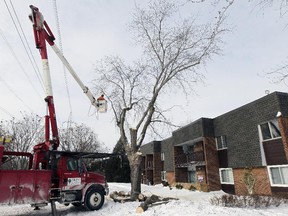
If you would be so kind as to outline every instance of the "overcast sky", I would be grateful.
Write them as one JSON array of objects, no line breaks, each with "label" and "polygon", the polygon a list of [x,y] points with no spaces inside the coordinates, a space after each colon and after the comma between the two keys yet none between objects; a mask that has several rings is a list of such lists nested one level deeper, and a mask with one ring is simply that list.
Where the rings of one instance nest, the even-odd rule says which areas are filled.
[{"label": "overcast sky", "polygon": [[[236,0],[229,13],[228,24],[233,27],[233,31],[224,36],[223,55],[214,57],[202,70],[206,78],[205,83],[198,85],[195,89],[197,94],[189,96],[188,100],[182,97],[176,98],[168,98],[170,105],[178,105],[182,108],[175,109],[172,116],[173,123],[183,125],[202,117],[208,117],[213,118],[266,95],[267,91],[271,92],[278,91],[287,92],[287,87],[283,84],[274,84],[262,75],[287,60],[287,42],[288,34],[285,20],[281,19],[277,6],[263,10],[256,8],[254,4],[244,0]],[[63,50],[65,56],[85,84],[92,89],[92,80],[96,77],[93,69],[96,61],[108,55],[119,55],[128,60],[132,60],[139,49],[134,47],[131,35],[127,29],[127,23],[131,21],[133,9],[136,3],[144,4],[144,0],[83,0],[79,1],[63,0],[57,2],[58,13]],[[19,37],[12,20],[6,7],[5,1],[0,1],[0,80],[1,90],[0,119],[21,118],[21,112],[36,113],[41,116],[45,116],[46,108],[44,100],[45,95]],[[95,115],[88,99],[67,71],[67,83],[65,79],[63,67],[60,61],[49,47],[48,52],[58,125],[68,119],[70,112],[69,102],[66,90],[66,82],[68,85],[72,108],[72,120],[79,123],[85,123],[96,131],[100,140],[111,150],[119,137],[118,131],[112,120],[112,111],[104,114]],[[33,4],[39,8],[48,24],[56,37],[55,43],[59,45],[59,38],[54,5],[55,0],[38,1],[20,0],[5,0],[14,18],[14,23],[21,22],[21,28],[17,25],[20,32],[24,32],[29,45],[26,49],[31,51],[41,73],[41,61],[39,53],[34,44],[32,25],[28,17],[31,11],[29,5]],[[199,17],[209,17],[211,9],[205,7],[198,13]],[[195,10],[195,6],[191,4],[186,7],[185,14]],[[15,17],[11,3],[12,2],[18,17]]]}]

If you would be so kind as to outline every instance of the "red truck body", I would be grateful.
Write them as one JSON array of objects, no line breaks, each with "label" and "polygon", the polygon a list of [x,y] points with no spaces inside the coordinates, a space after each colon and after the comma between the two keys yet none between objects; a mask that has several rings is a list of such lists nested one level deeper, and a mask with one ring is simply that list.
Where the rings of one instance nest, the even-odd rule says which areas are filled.
[{"label": "red truck body", "polygon": [[50,198],[50,187],[51,171],[47,170],[17,170],[19,171],[11,170],[0,170],[0,203],[7,204],[21,204],[25,203],[36,204],[48,203]]},{"label": "red truck body", "polygon": [[[32,163],[34,158],[31,153],[17,152],[4,152],[4,145],[0,145],[0,204],[30,204],[33,206],[38,207],[46,205],[52,201],[57,201],[64,204],[69,204],[71,203],[77,206],[81,206],[83,204],[87,210],[97,210],[103,205],[104,195],[109,194],[108,185],[104,176],[98,173],[88,172],[83,161],[83,157],[87,156],[96,158],[108,156],[108,154],[94,153],[65,152],[57,151],[51,151],[45,152],[47,160],[47,166],[43,170],[41,162],[37,165]],[[12,170],[2,169],[2,168],[9,157],[27,157],[25,163],[29,164],[28,169],[24,170]],[[89,201],[92,195],[87,195],[93,191],[94,201]],[[33,167],[37,167],[37,169],[33,169]]]}]

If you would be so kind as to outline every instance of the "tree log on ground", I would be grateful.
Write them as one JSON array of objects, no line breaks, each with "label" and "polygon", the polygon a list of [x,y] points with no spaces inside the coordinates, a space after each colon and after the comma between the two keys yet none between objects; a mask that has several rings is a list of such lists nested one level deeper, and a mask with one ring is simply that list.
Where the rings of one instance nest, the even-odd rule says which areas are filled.
[{"label": "tree log on ground", "polygon": [[[122,191],[116,192],[118,191],[114,191],[114,192],[110,194],[110,198],[113,199],[114,202],[118,202],[122,203],[132,201],[136,201],[131,199],[131,195],[130,193],[126,193]],[[146,200],[146,196],[142,194],[139,194],[137,200],[138,201],[144,201]]]},{"label": "tree log on ground", "polygon": [[153,195],[149,197],[137,207],[136,212],[137,213],[142,213],[148,209],[148,207],[164,204],[166,204],[172,199],[176,200],[178,199],[172,198],[168,198],[170,197],[164,198],[162,198],[156,195]]},{"label": "tree log on ground", "polygon": [[[164,198],[156,195],[152,195],[149,197],[147,197],[143,194],[139,194],[136,200],[142,202],[137,208],[136,211],[136,213],[141,213],[147,210],[148,208],[149,207],[163,204],[167,204],[169,201],[170,200],[178,200],[175,198],[166,197]],[[113,191],[115,192],[110,193],[110,197],[114,202],[118,202],[122,203],[136,201],[131,199],[131,195],[132,194],[121,191],[117,192],[118,191]]]}]

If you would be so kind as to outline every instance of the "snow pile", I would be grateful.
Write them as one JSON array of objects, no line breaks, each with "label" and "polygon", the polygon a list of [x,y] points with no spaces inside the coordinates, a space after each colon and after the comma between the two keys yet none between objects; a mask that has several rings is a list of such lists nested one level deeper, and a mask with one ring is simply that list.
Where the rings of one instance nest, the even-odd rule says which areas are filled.
[{"label": "snow pile", "polygon": [[[143,213],[139,214],[136,213],[136,208],[141,204],[137,202],[116,203],[107,196],[104,205],[100,210],[93,212],[89,212],[85,211],[81,208],[77,208],[72,206],[67,207],[57,203],[57,208],[59,215],[76,216],[105,216],[109,215],[118,216],[130,215],[137,216],[191,216],[189,215],[202,216],[210,215],[219,216],[231,215],[244,216],[250,215],[257,216],[283,216],[288,214],[288,205],[282,205],[279,207],[273,207],[256,209],[252,208],[230,208],[211,205],[209,201],[213,196],[220,196],[225,193],[221,191],[205,193],[207,192],[192,191],[175,189],[170,190],[169,187],[164,187],[161,185],[152,186],[142,185],[142,193],[148,196],[154,194],[163,197],[171,197],[179,199],[177,200],[171,200],[166,204],[149,207],[148,210]],[[37,211],[30,207],[30,205],[15,205],[13,206],[0,206],[0,211],[2,216],[6,216],[19,215],[23,216],[34,215],[50,215],[50,205]],[[109,183],[110,192],[117,191],[130,191],[130,184],[122,183]]]}]

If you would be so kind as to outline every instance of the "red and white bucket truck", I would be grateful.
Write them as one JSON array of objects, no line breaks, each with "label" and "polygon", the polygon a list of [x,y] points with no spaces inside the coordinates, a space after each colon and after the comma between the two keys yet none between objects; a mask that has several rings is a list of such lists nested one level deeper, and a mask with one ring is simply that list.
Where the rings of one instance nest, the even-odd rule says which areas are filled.
[{"label": "red and white bucket truck", "polygon": [[[33,24],[33,28],[36,46],[39,49],[42,61],[43,73],[46,96],[45,100],[49,111],[45,117],[45,138],[44,142],[35,145],[33,149],[33,153],[23,152],[13,152],[5,150],[5,142],[0,143],[0,204],[20,204],[27,203],[38,208],[51,202],[52,214],[56,215],[55,201],[66,205],[71,203],[76,206],[83,206],[88,210],[97,210],[101,208],[104,202],[104,196],[108,194],[108,186],[105,176],[98,173],[88,172],[82,158],[102,158],[111,156],[111,154],[101,153],[66,152],[57,150],[60,144],[57,125],[48,60],[46,46],[46,42],[50,45],[87,96],[99,112],[106,112],[107,108],[106,100],[101,96],[100,100],[95,99],[91,92],[81,81],[62,53],[54,43],[55,38],[45,20],[37,7],[30,5],[32,12],[29,17]],[[29,168],[25,170],[20,170],[2,169],[10,157],[25,157]]]}]

